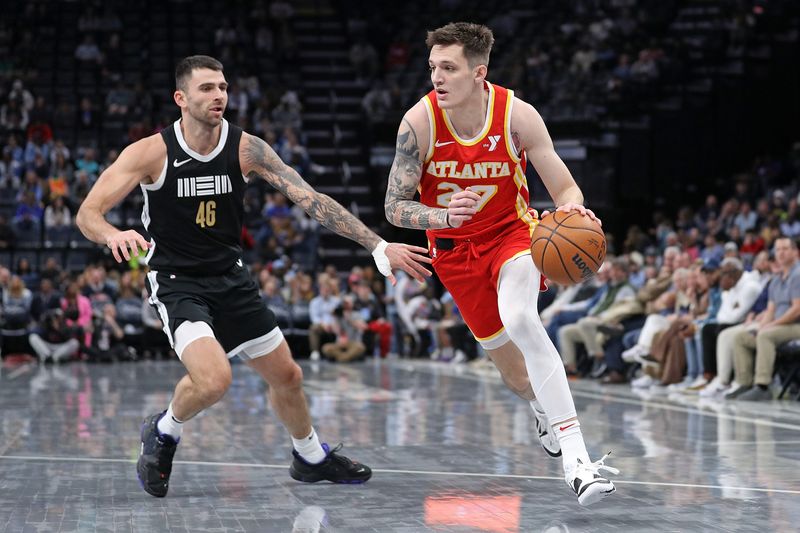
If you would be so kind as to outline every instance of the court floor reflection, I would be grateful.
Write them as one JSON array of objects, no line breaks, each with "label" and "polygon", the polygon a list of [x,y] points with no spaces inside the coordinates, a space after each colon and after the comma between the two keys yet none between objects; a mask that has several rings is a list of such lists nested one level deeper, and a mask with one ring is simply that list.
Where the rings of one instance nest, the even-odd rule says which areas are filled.
[{"label": "court floor reflection", "polygon": [[794,530],[800,518],[800,411],[797,404],[710,404],[684,398],[639,398],[624,388],[604,388],[582,381],[572,385],[592,458],[613,450],[609,463],[619,468],[618,493],[598,506],[582,509],[562,479],[560,461],[549,458],[537,445],[529,408],[504,388],[496,374],[468,367],[442,366],[426,362],[390,361],[342,366],[304,363],[306,390],[318,433],[329,443],[345,443],[345,453],[374,467],[375,477],[364,486],[308,485],[292,481],[287,472],[290,456],[289,439],[270,410],[262,382],[241,364],[234,367],[234,385],[221,403],[188,423],[177,455],[169,496],[162,500],[149,497],[139,488],[133,464],[139,450],[138,430],[142,417],[167,405],[173,385],[183,373],[178,362],[3,368],[0,378],[0,531],[144,531],[445,532],[686,531]]}]

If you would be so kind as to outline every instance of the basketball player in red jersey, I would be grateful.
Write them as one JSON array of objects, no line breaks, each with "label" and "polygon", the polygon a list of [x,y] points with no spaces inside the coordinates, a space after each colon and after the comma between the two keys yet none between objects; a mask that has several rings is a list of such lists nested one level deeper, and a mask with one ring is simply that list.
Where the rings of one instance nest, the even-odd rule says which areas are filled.
[{"label": "basketball player in red jersey", "polygon": [[[435,271],[453,297],[467,325],[498,368],[508,388],[532,404],[543,449],[552,456],[562,455],[566,482],[575,491],[581,504],[589,505],[616,491],[614,485],[599,471],[619,472],[589,458],[560,356],[547,335],[539,317],[536,303],[542,277],[529,257],[531,237],[536,220],[530,210],[525,168],[529,156],[559,211],[574,211],[598,220],[583,204],[583,194],[555,150],[542,118],[532,106],[514,97],[513,91],[489,83],[486,78],[493,37],[491,30],[481,25],[460,22],[450,24],[428,33],[429,61],[433,89],[405,114],[398,132],[396,154],[390,174],[385,203],[386,218],[397,226],[426,230]],[[420,201],[413,200],[419,190]]]}]

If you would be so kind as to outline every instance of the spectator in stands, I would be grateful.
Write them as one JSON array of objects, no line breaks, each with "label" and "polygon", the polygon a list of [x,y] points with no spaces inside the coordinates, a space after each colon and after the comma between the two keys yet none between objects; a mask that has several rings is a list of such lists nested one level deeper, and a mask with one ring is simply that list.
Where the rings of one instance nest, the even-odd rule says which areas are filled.
[{"label": "spectator in stands", "polygon": [[80,348],[80,342],[71,336],[69,331],[65,324],[64,313],[60,308],[46,310],[41,317],[40,324],[28,337],[29,343],[36,353],[41,363],[51,360],[56,363],[76,356]]},{"label": "spectator in stands", "polygon": [[124,343],[125,333],[117,318],[117,309],[113,303],[107,303],[102,306],[100,310],[94,312],[92,330],[93,328],[92,344],[85,350],[90,361],[101,362],[110,362],[135,358],[135,351]]},{"label": "spectator in stands", "polygon": [[272,310],[275,315],[278,326],[285,330],[291,327],[291,310],[289,305],[280,290],[279,280],[275,276],[268,275],[261,284],[261,296],[265,306]]},{"label": "spectator in stands", "polygon": [[97,155],[95,149],[87,147],[75,162],[76,169],[79,171],[83,171],[88,173],[93,182],[96,179],[100,172],[100,165],[97,159]]},{"label": "spectator in stands", "polygon": [[325,335],[336,335],[336,318],[333,313],[340,306],[341,302],[340,298],[333,295],[333,289],[331,285],[336,282],[326,277],[321,276],[318,281],[319,287],[319,295],[313,298],[309,305],[310,324],[309,331],[309,345],[311,352],[310,356],[312,360],[318,360],[320,357],[320,351],[322,344],[322,337]]},{"label": "spectator in stands", "polygon": [[762,401],[773,399],[769,387],[773,376],[777,346],[786,341],[800,337],[800,268],[797,246],[793,239],[786,237],[779,237],[775,244],[775,258],[782,271],[770,283],[768,305],[754,335],[749,332],[739,332],[735,338],[735,378],[740,387],[740,392],[732,396],[740,400]]},{"label": "spectator in stands", "polygon": [[88,298],[80,293],[79,284],[75,281],[68,282],[68,284],[61,302],[61,308],[64,312],[65,322],[68,327],[72,328],[73,334],[80,341],[82,345],[87,347],[91,345],[92,304]]},{"label": "spectator in stands", "polygon": [[[576,285],[561,291],[552,304],[543,311],[542,315],[544,324],[548,335],[560,353],[559,329],[567,324],[573,324],[588,314],[598,303],[604,299],[609,289],[611,263],[607,261],[602,264],[596,276],[580,285]],[[587,292],[591,292],[591,296],[573,300],[570,294],[576,295],[581,287],[588,288]],[[565,364],[566,369],[569,374],[574,374],[576,370],[575,364]],[[566,294],[567,300],[561,296]]]},{"label": "spectator in stands", "polygon": [[8,330],[27,329],[32,322],[33,319],[31,310],[33,298],[32,292],[27,288],[22,278],[17,275],[11,275],[7,289],[3,291],[2,298],[2,310],[3,328]]},{"label": "spectator in stands", "polygon": [[15,231],[19,235],[24,235],[26,239],[32,239],[37,237],[41,227],[41,223],[43,212],[40,202],[37,200],[35,192],[30,190],[25,192],[21,201],[17,207],[12,223]]},{"label": "spectator in stands", "polygon": [[17,259],[16,269],[15,274],[21,277],[26,287],[34,287],[38,285],[39,281],[39,276],[32,266],[28,257],[22,256]]},{"label": "spectator in stands", "polygon": [[40,275],[42,279],[50,279],[53,283],[54,287],[59,287],[63,271],[59,261],[53,256],[47,256],[44,266],[40,269]]},{"label": "spectator in stands", "polygon": [[565,367],[569,370],[574,372],[577,367],[577,349],[579,345],[585,346],[588,355],[593,362],[598,361],[597,367],[602,360],[604,352],[602,346],[598,341],[598,326],[604,322],[603,313],[608,310],[614,305],[635,299],[636,293],[627,281],[629,267],[626,259],[620,257],[610,260],[609,277],[609,287],[600,301],[588,310],[587,316],[580,319],[575,323],[563,326],[558,330],[559,344]]},{"label": "spectator in stands", "polygon": [[383,81],[377,81],[364,96],[361,104],[367,119],[371,123],[377,123],[383,121],[388,113],[392,110],[392,99],[389,91]]},{"label": "spectator in stands", "polygon": [[752,308],[762,289],[762,284],[757,276],[745,275],[742,262],[736,258],[726,258],[721,262],[720,277],[721,301],[719,310],[715,319],[709,321],[701,327],[701,350],[706,377],[710,381],[701,394],[705,396],[713,396],[727,389],[730,382],[732,367],[732,359],[726,354],[722,358],[718,352],[719,339],[722,332],[744,321],[748,313]]},{"label": "spectator in stands", "polygon": [[275,129],[283,131],[286,127],[298,130],[302,130],[302,105],[296,92],[289,90],[281,98],[278,105],[272,110],[272,119]]},{"label": "spectator in stands", "polygon": [[35,102],[33,95],[24,85],[23,81],[20,79],[16,79],[12,85],[11,90],[8,94],[7,99],[8,102],[17,102],[22,110],[29,112],[34,108]]},{"label": "spectator in stands", "polygon": [[92,186],[93,181],[90,178],[89,174],[85,171],[77,171],[75,174],[75,180],[71,187],[71,195],[70,200],[71,208],[77,209],[81,202],[82,203]]},{"label": "spectator in stands", "polygon": [[349,53],[349,59],[356,73],[356,79],[359,81],[371,81],[377,76],[379,67],[378,56],[375,47],[362,36],[351,46]]},{"label": "spectator in stands", "polygon": [[90,34],[86,34],[83,39],[82,43],[76,47],[74,55],[76,59],[85,65],[90,66],[99,66],[102,62],[103,57],[101,52],[95,41],[94,37]]},{"label": "spectator in stands", "polygon": [[50,205],[45,208],[44,215],[44,219],[45,233],[48,239],[52,240],[54,235],[68,236],[72,226],[72,217],[69,209],[66,205],[63,196],[57,196]]},{"label": "spectator in stands", "polygon": [[41,319],[43,314],[49,310],[60,309],[61,294],[56,290],[52,279],[44,277],[42,277],[39,283],[39,290],[33,296],[31,307],[31,314],[33,319],[38,323]]},{"label": "spectator in stands", "polygon": [[322,345],[321,349],[324,356],[337,362],[350,362],[363,356],[366,350],[363,340],[363,333],[368,327],[354,307],[354,297],[347,294],[333,311],[334,320],[332,324],[332,331],[335,336],[335,340]]},{"label": "spectator in stands", "polygon": [[107,94],[105,99],[106,113],[107,117],[122,117],[126,116],[133,102],[133,94],[124,82],[120,80],[116,84]]},{"label": "spectator in stands", "polygon": [[250,98],[247,92],[243,90],[239,83],[232,83],[228,92],[228,109],[231,113],[231,120],[240,124],[245,117],[249,117],[249,108]]},{"label": "spectator in stands", "polygon": [[255,36],[255,46],[257,51],[268,56],[272,54],[275,48],[274,41],[274,35],[270,28],[267,25],[261,24],[256,31]]},{"label": "spectator in stands", "polygon": [[97,133],[98,125],[99,120],[96,107],[88,97],[82,97],[80,101],[75,122],[77,125],[77,131],[79,135],[79,141],[89,137],[93,140]]},{"label": "spectator in stands", "polygon": [[53,139],[52,122],[53,116],[52,109],[47,99],[44,96],[40,95],[35,98],[35,102],[33,108],[29,110],[30,125],[27,132],[29,139],[36,131],[40,134],[45,142],[51,142]]},{"label": "spectator in stands", "polygon": [[[49,129],[49,126],[45,128],[40,125],[34,126],[32,125],[29,129],[28,139],[24,151],[24,158],[27,168],[35,168],[34,162],[37,155],[41,157],[43,161],[37,165],[48,164],[48,166],[52,147],[52,133]],[[41,177],[46,177],[46,173],[45,175]]]},{"label": "spectator in stands", "polygon": [[[385,312],[377,297],[373,294],[370,283],[367,279],[363,279],[355,286],[354,297],[354,309],[360,316],[366,326],[366,330],[372,333],[377,338],[380,355],[384,358],[389,352],[392,334],[392,327],[385,317]],[[368,348],[372,345],[364,340]]]},{"label": "spectator in stands", "polygon": [[107,303],[114,303],[117,297],[117,290],[113,284],[107,279],[107,272],[102,266],[96,265],[87,268],[85,274],[85,284],[82,289],[82,294],[88,298],[94,310],[101,310],[103,305]]}]

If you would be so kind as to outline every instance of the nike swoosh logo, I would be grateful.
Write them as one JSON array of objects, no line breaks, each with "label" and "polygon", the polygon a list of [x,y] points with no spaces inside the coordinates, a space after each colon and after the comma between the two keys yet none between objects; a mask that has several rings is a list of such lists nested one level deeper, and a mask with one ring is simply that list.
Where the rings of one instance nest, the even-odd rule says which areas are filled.
[{"label": "nike swoosh logo", "polygon": [[241,259],[238,259],[236,262],[236,263],[239,267],[243,267],[243,263]]},{"label": "nike swoosh logo", "polygon": [[437,139],[437,140],[435,143],[435,147],[439,147],[451,144],[455,142],[456,141],[452,141],[442,142]]},{"label": "nike swoosh logo", "polygon": [[193,160],[190,158],[180,162],[176,158],[173,163],[173,165],[176,169],[177,168]]},{"label": "nike swoosh logo", "polygon": [[566,426],[560,426],[559,429],[560,431],[564,431],[575,425],[575,423],[572,423]]}]

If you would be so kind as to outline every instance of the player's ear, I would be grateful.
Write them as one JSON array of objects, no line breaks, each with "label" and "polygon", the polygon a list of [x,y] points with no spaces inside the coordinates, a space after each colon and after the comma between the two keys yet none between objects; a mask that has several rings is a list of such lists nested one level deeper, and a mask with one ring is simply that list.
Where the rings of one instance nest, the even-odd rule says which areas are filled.
[{"label": "player's ear", "polygon": [[476,82],[482,83],[485,79],[487,74],[488,69],[485,64],[479,64],[473,70]]},{"label": "player's ear", "polygon": [[176,89],[173,95],[174,100],[176,104],[180,107],[182,107],[186,105],[186,98],[185,94],[182,90],[178,89]]}]

